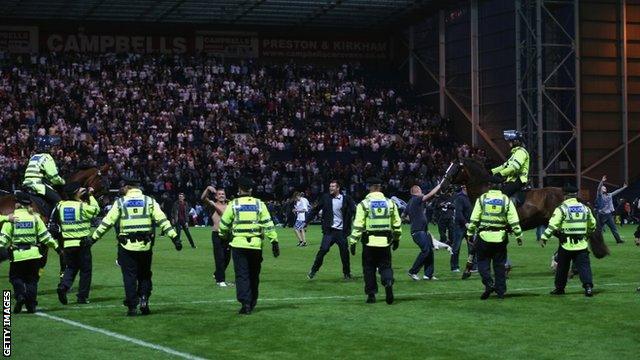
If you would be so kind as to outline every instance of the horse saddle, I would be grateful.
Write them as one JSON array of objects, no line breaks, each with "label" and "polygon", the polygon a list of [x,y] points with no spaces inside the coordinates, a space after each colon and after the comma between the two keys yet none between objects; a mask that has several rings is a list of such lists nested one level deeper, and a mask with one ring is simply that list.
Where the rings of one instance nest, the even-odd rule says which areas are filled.
[{"label": "horse saddle", "polygon": [[42,215],[47,217],[47,219],[51,216],[52,211],[56,204],[51,204],[45,200],[46,199],[39,195],[29,191],[21,190],[17,190],[16,194],[19,192],[27,194],[31,200],[34,208]]}]

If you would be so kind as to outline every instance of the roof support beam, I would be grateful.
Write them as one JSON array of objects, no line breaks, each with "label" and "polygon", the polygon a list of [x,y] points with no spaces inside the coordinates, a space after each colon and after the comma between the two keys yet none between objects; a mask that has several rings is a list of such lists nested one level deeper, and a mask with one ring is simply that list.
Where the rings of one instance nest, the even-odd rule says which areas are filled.
[{"label": "roof support beam", "polygon": [[245,16],[250,13],[259,6],[266,1],[264,0],[258,0],[254,2],[254,4],[245,10],[240,14],[234,18],[234,20],[230,23],[234,24]]},{"label": "roof support beam", "polygon": [[155,22],[160,22],[167,17],[177,10],[185,1],[186,0],[179,0],[170,8],[166,11],[161,14],[160,16],[155,19]]}]

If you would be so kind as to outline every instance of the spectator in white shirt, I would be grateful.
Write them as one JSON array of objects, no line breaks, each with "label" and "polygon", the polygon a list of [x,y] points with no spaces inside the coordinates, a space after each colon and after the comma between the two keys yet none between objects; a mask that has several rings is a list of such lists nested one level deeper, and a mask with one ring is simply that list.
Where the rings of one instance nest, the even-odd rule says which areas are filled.
[{"label": "spectator in white shirt", "polygon": [[309,201],[305,198],[301,192],[295,192],[294,197],[296,202],[295,203],[293,211],[296,215],[296,220],[294,226],[294,230],[299,243],[296,245],[302,247],[307,246],[305,230],[306,224],[306,216],[310,209]]}]

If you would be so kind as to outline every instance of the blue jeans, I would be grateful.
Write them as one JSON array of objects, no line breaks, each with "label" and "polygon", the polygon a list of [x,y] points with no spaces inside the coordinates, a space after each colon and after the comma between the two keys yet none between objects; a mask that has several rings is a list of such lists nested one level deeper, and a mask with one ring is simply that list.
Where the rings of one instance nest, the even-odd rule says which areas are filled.
[{"label": "blue jeans", "polygon": [[600,213],[599,215],[598,213],[598,230],[604,229],[604,225],[607,225],[611,231],[617,243],[621,243],[622,241],[619,234],[613,217],[613,213],[609,213],[605,214]]},{"label": "blue jeans", "polygon": [[413,265],[409,271],[409,273],[413,274],[417,274],[421,268],[424,268],[424,275],[429,277],[433,277],[434,268],[434,264],[433,243],[430,235],[425,231],[417,231],[412,234],[413,241],[419,246],[420,252],[415,260]]}]

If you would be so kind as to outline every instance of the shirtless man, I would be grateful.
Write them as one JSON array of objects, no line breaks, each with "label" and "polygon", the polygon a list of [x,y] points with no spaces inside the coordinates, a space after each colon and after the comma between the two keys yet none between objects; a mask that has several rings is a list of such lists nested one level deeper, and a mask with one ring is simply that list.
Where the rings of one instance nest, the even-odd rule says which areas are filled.
[{"label": "shirtless man", "polygon": [[[224,189],[217,189],[212,186],[208,186],[200,196],[204,206],[208,208],[212,215],[211,216],[213,226],[212,229],[212,239],[215,267],[214,277],[217,285],[220,287],[227,287],[227,284],[225,280],[225,272],[231,257],[229,243],[223,239],[221,239],[218,233],[220,220],[221,216],[224,212],[227,206],[226,194]],[[214,201],[209,199],[210,192],[214,194]]]}]

